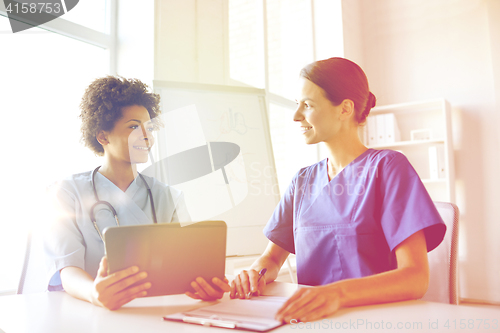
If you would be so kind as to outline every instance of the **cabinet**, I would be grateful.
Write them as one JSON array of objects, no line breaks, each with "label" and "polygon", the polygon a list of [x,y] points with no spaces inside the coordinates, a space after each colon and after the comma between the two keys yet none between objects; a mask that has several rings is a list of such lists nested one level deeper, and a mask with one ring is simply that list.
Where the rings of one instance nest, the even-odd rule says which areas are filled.
[{"label": "cabinet", "polygon": [[[451,127],[451,109],[449,103],[443,99],[398,104],[376,107],[372,109],[368,117],[366,126],[360,126],[360,136],[362,140],[369,148],[378,149],[390,149],[399,151],[405,155],[413,166],[420,177],[431,197],[435,201],[443,201],[455,203],[455,193],[454,156]],[[373,142],[374,131],[378,129],[375,124],[380,124],[381,117],[376,117],[385,114],[393,114],[391,122],[395,122],[399,131],[397,141],[380,143]],[[381,131],[388,131],[386,127]],[[412,130],[414,134],[412,139]]]}]

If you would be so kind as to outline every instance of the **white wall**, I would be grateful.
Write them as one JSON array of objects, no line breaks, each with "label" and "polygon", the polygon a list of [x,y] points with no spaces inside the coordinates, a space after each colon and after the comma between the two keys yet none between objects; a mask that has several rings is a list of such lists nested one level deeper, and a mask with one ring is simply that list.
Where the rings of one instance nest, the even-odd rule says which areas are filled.
[{"label": "white wall", "polygon": [[222,0],[205,0],[201,1],[191,0],[157,0],[155,11],[156,28],[155,33],[155,69],[154,74],[155,80],[161,80],[217,84],[225,84],[227,79],[228,62],[226,58],[228,54],[225,31],[227,6],[226,2]]},{"label": "white wall", "polygon": [[136,78],[152,87],[152,82],[154,78],[154,35],[155,29],[154,10],[155,0],[145,0],[141,1],[141,5],[137,7],[137,2],[133,0],[121,0],[117,2],[117,25],[116,29],[117,39],[117,45],[116,74],[128,78]]},{"label": "white wall", "polygon": [[451,103],[453,109],[457,203],[461,211],[460,224],[460,289],[462,298],[500,302],[500,241],[499,205],[500,199],[500,139],[498,127],[500,119],[500,0],[343,0],[345,56],[359,62],[367,74],[371,88],[378,100],[376,105],[382,105],[443,97]]},{"label": "white wall", "polygon": [[127,77],[136,77],[151,85],[153,80],[161,80],[217,84],[226,84],[228,66],[226,44],[225,25],[227,25],[227,1],[221,0],[143,0],[139,9],[134,0],[119,0],[117,4],[118,17],[117,24],[117,74]]}]

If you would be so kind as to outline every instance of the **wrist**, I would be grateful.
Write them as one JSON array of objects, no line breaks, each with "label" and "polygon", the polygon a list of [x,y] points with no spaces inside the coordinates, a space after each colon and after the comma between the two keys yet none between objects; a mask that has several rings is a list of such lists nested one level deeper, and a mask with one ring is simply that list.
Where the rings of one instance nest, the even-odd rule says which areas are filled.
[{"label": "wrist", "polygon": [[100,303],[98,299],[98,295],[96,291],[96,286],[95,281],[88,281],[87,285],[86,283],[85,293],[87,301],[95,305],[101,306],[100,305]]},{"label": "wrist", "polygon": [[[259,274],[259,273],[265,266],[258,263],[254,263],[250,268],[250,270],[256,271],[254,272],[258,274]],[[262,279],[265,281],[266,275],[268,274],[265,274]]]},{"label": "wrist", "polygon": [[96,298],[94,296],[94,287],[92,284],[90,287],[89,285],[87,289],[86,290],[86,297],[87,301],[95,305],[96,305]]},{"label": "wrist", "polygon": [[345,291],[342,287],[342,283],[340,282],[336,282],[325,286],[328,290],[328,292],[331,296],[333,298],[337,299],[339,303],[339,309],[343,308],[348,306],[348,302]]}]

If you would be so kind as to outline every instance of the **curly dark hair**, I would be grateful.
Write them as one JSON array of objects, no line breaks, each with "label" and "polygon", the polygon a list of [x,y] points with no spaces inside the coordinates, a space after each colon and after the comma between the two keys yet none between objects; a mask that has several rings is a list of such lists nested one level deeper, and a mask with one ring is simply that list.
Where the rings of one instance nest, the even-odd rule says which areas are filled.
[{"label": "curly dark hair", "polygon": [[160,101],[160,95],[148,91],[148,86],[137,79],[128,79],[118,76],[107,76],[93,81],[86,90],[80,104],[81,113],[79,117],[82,121],[81,129],[82,135],[82,142],[96,154],[100,156],[104,155],[104,150],[101,144],[97,141],[96,136],[100,131],[109,131],[113,129],[116,121],[122,117],[122,108],[127,106],[136,105],[142,106],[148,110],[151,119],[158,117],[161,112],[159,105]]}]

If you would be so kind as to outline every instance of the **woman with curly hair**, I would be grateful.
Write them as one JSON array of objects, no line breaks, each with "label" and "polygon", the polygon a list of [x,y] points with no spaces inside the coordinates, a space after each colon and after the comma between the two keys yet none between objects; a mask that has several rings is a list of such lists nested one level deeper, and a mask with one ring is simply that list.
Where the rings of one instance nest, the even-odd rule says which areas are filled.
[{"label": "woman with curly hair", "polygon": [[[140,272],[136,266],[108,275],[107,261],[104,255],[104,245],[101,232],[107,227],[116,225],[118,215],[120,225],[129,225],[185,221],[190,220],[181,192],[154,179],[138,173],[136,164],[147,162],[149,151],[155,142],[152,133],[158,125],[160,95],[148,92],[148,87],[138,80],[109,76],[94,81],[86,90],[80,105],[82,125],[82,142],[96,154],[104,157],[104,163],[95,170],[73,175],[59,182],[55,191],[58,215],[45,242],[45,248],[48,255],[49,275],[48,290],[64,290],[75,297],[112,310],[117,309],[135,298],[145,296],[151,286],[149,282],[129,287],[147,276],[147,272]],[[193,298],[214,299],[222,297],[222,292],[216,290],[203,280],[191,282],[196,293],[186,293]],[[227,282],[214,278],[213,282],[224,291],[230,290]],[[96,205],[97,200],[109,202],[116,212],[116,217],[106,205]]]}]

